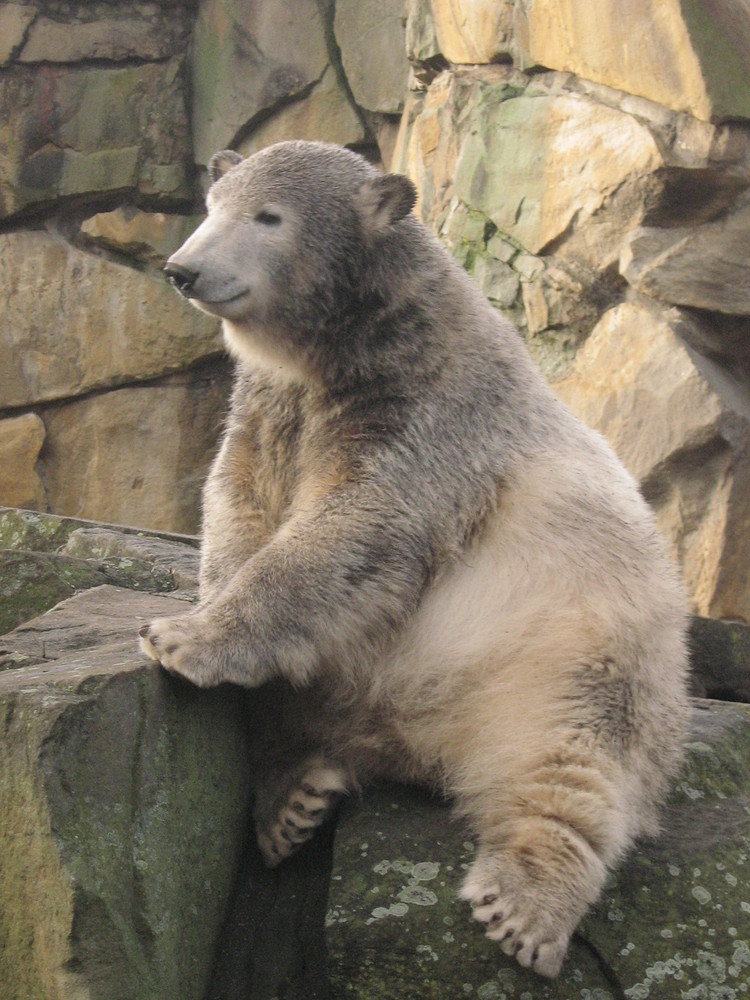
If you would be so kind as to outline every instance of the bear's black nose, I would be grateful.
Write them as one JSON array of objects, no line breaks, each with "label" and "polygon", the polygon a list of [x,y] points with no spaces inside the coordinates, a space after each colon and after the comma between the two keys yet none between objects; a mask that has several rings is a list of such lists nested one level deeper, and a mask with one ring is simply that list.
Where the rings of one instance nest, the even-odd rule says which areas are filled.
[{"label": "bear's black nose", "polygon": [[168,279],[182,294],[187,296],[198,278],[199,272],[195,271],[175,263],[168,262],[163,269]]}]

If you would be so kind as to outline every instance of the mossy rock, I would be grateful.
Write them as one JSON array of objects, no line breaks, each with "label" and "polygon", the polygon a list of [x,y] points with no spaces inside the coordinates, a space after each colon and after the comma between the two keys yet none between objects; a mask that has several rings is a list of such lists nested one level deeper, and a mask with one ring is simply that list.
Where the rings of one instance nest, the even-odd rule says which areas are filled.
[{"label": "mossy rock", "polygon": [[168,569],[129,559],[85,560],[59,553],[0,550],[0,576],[4,582],[0,586],[0,635],[48,610],[79,591],[108,584],[157,593],[173,591],[177,587]]},{"label": "mossy rock", "polygon": [[344,811],[337,835],[328,917],[329,965],[335,1000],[422,1000],[426,998],[467,998],[481,1000],[640,1000],[651,998],[695,1000],[737,1000],[746,995],[750,977],[750,707],[707,701],[697,702],[688,758],[671,798],[661,840],[641,843],[622,868],[610,876],[600,902],[579,926],[559,979],[549,982],[520,967],[484,937],[455,893],[475,850],[464,828],[450,819],[446,805],[413,790],[389,787],[367,793],[361,806],[350,803]]},{"label": "mossy rock", "polygon": [[[187,537],[179,539],[158,533],[138,532],[131,529],[118,529],[54,515],[14,509],[0,509],[0,635],[41,614],[80,591],[108,584],[132,590],[163,594],[179,589],[192,592],[197,586],[198,561],[197,540]],[[6,659],[0,666],[14,665]]]},{"label": "mossy rock", "polygon": [[73,519],[13,508],[0,508],[0,549],[27,550],[38,552],[54,552],[64,545],[71,533],[80,527],[80,522]]}]

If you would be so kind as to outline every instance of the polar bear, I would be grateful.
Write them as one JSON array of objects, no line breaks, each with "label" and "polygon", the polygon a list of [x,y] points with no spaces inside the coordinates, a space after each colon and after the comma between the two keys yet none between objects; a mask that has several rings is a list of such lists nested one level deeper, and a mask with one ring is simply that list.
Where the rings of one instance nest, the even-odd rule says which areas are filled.
[{"label": "polar bear", "polygon": [[607,873],[639,835],[657,831],[659,805],[679,764],[687,714],[684,593],[637,487],[601,436],[583,426],[552,393],[531,363],[520,334],[496,312],[413,212],[415,189],[406,177],[379,173],[358,154],[328,144],[286,141],[244,159],[229,150],[213,156],[207,219],[167,263],[166,272],[179,291],[200,309],[222,318],[225,341],[238,366],[224,441],[206,483],[199,605],[182,618],[155,621],[141,630],[142,648],[169,670],[202,687],[228,682],[272,692],[277,716],[263,743],[267,770],[257,789],[256,819],[260,848],[271,866],[292,853],[330,813],[338,797],[375,777],[421,782],[448,795],[477,838],[477,856],[461,890],[487,934],[522,964],[550,977],[559,973],[573,929],[600,892]]}]

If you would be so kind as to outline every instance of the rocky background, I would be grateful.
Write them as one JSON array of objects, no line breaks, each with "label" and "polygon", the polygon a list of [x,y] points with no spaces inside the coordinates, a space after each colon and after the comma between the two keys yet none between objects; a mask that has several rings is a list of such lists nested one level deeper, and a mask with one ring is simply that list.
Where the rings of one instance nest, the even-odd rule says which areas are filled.
[{"label": "rocky background", "polygon": [[610,439],[650,500],[682,566],[696,613],[750,621],[750,286],[748,260],[750,206],[750,7],[730,0],[602,0],[596,5],[558,0],[220,0],[160,0],[132,3],[21,0],[0,5],[0,262],[0,503],[164,530],[197,532],[200,488],[220,430],[230,374],[215,322],[189,308],[165,285],[158,267],[199,221],[207,160],[220,147],[248,153],[280,139],[296,137],[337,141],[413,178],[421,191],[419,210],[503,314],[514,320],[557,393]]},{"label": "rocky background", "polygon": [[[749,746],[750,697],[750,628],[714,619],[750,620],[750,304],[747,223],[750,219],[750,6],[742,0],[282,0],[20,0],[0,4],[0,504],[28,509],[0,511],[0,994],[13,1000],[318,1000],[348,997],[476,997],[481,1000],[739,999],[750,976]],[[185,608],[196,599],[197,541],[168,533],[198,531],[200,486],[220,432],[230,376],[216,324],[182,303],[161,278],[159,266],[200,220],[207,158],[220,147],[251,151],[291,136],[340,142],[416,180],[422,214],[501,311],[518,325],[552,386],[585,420],[606,433],[642,486],[683,565],[695,612],[692,635],[694,693],[726,701],[697,700],[687,765],[674,787],[663,840],[641,844],[578,931],[560,980],[545,983],[506,960],[471,924],[454,891],[474,848],[444,807],[411,790],[375,789],[292,861],[273,873],[263,868],[248,825],[253,718],[264,702],[231,688],[199,693],[138,656],[137,624]],[[150,528],[117,530],[71,519],[75,516]]]},{"label": "rocky background", "polygon": [[750,703],[750,677],[750,626],[695,618],[692,632],[694,692],[727,701],[696,699],[685,768],[674,782],[660,840],[640,843],[622,868],[608,878],[602,897],[577,930],[560,977],[552,982],[521,968],[484,937],[455,892],[475,853],[468,829],[450,817],[447,805],[410,788],[376,787],[344,804],[335,833],[329,824],[294,858],[273,871],[264,868],[250,825],[254,720],[268,714],[273,686],[246,693],[231,685],[203,692],[171,676],[136,651],[136,628],[156,615],[181,614],[197,598],[197,541],[0,507],[0,673],[0,998],[8,1000],[459,1000],[743,1000],[750,982]]}]

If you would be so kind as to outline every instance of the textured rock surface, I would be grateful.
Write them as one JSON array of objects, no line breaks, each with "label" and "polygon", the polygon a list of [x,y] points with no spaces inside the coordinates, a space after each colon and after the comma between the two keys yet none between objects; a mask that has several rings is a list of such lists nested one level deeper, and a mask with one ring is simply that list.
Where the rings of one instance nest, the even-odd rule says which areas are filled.
[{"label": "textured rock surface", "polygon": [[750,441],[750,400],[746,391],[730,384],[718,365],[690,350],[680,336],[681,327],[690,321],[675,310],[660,314],[646,304],[626,303],[606,313],[576,357],[573,374],[555,385],[555,390],[587,424],[601,431],[608,438],[656,510],[659,524],[679,557],[695,611],[708,616],[750,619],[750,581],[744,556],[738,554],[737,538],[744,538],[750,518],[750,467],[747,460]]},{"label": "textured rock surface", "polygon": [[58,64],[10,67],[0,77],[0,105],[11,110],[0,127],[0,217],[16,213],[26,205],[37,205],[59,197],[134,188],[146,193],[184,197],[189,194],[186,175],[189,141],[183,91],[184,61],[177,56],[169,61],[111,68],[88,64],[62,69]]},{"label": "textured rock surface", "polygon": [[300,95],[322,77],[329,62],[323,13],[316,0],[279,0],[275,4],[259,0],[209,0],[201,4],[193,41],[192,77],[193,81],[192,113],[194,153],[198,163],[205,164],[213,153],[240,140],[250,123],[282,102]]},{"label": "textured rock surface", "polygon": [[80,232],[96,245],[111,249],[143,261],[160,265],[186,240],[202,221],[203,215],[181,215],[144,212],[127,205],[108,212],[98,213],[82,222]]},{"label": "textured rock surface", "polygon": [[[3,844],[3,894],[0,903],[0,975],[5,995],[13,1000],[55,1000],[76,996],[189,1000],[203,1000],[214,959],[214,948],[244,835],[247,808],[246,737],[239,699],[227,690],[203,695],[171,681],[155,667],[144,667],[131,640],[101,653],[62,653],[53,665],[5,671],[0,677],[0,706],[4,735],[0,750],[0,827]],[[163,610],[153,597],[144,597],[141,617]]]},{"label": "textured rock surface", "polygon": [[43,509],[46,504],[45,492],[41,481],[36,471],[36,464],[45,436],[44,424],[38,415],[30,412],[21,416],[0,421],[0,468],[3,472],[0,476],[0,504]]},{"label": "textured rock surface", "polygon": [[746,5],[724,0],[661,0],[656,6],[647,0],[610,0],[597,4],[595,11],[579,0],[522,0],[517,9],[516,44],[523,63],[565,71],[706,119],[750,115],[750,11]]},{"label": "textured rock surface", "polygon": [[[228,688],[204,694],[174,681],[153,665],[147,667],[137,650],[137,625],[155,615],[182,614],[195,587],[196,549],[164,538],[142,537],[37,514],[3,510],[0,514],[0,544],[41,579],[43,567],[75,568],[68,593],[80,592],[0,639],[0,830],[3,888],[0,904],[0,981],[4,1000],[65,1000],[76,998],[203,1000],[213,966],[215,948],[245,836],[248,804],[248,736],[242,696]],[[36,595],[15,588],[11,599],[22,618],[47,609],[34,604]],[[25,574],[16,572],[2,580],[23,581]],[[96,584],[117,577],[118,586]],[[67,539],[67,552],[52,551]],[[179,588],[172,597],[154,593]]]},{"label": "textured rock surface", "polygon": [[237,147],[241,155],[249,155],[266,146],[289,139],[300,139],[332,142],[344,145],[355,145],[365,141],[365,131],[362,123],[339,80],[333,66],[329,65],[304,100],[283,106],[271,117],[260,124]]},{"label": "textured rock surface", "polygon": [[[140,592],[161,593],[178,590],[189,598],[196,594],[198,563],[197,541],[180,535],[172,539],[113,529],[83,521],[34,512],[0,508],[0,598],[0,635],[49,610],[60,601],[95,587],[103,594],[113,585]],[[5,642],[5,653],[0,653],[0,667],[13,664],[13,652],[19,652],[26,662],[43,648],[37,643],[32,651],[24,639],[23,647]],[[55,627],[55,612],[41,620],[41,642],[48,627]],[[75,605],[82,618],[95,614],[89,604]],[[127,632],[121,638],[132,635],[132,613]]]},{"label": "textured rock surface", "polygon": [[455,192],[466,204],[486,214],[499,229],[517,239],[529,251],[536,254],[565,232],[574,219],[579,226],[601,210],[607,198],[629,178],[653,172],[663,162],[651,133],[630,116],[601,106],[578,95],[509,97],[504,84],[481,88],[472,97],[477,103],[468,135],[459,144],[455,177]]},{"label": "textured rock surface", "polygon": [[0,235],[0,297],[4,300],[5,334],[0,342],[0,397],[5,405],[18,405],[73,396],[99,387],[148,378],[190,365],[201,357],[222,350],[218,322],[200,313],[176,295],[160,274],[143,272],[78,250],[59,238],[40,231]]},{"label": "textured rock surface", "polygon": [[750,815],[747,808],[748,785],[747,756],[750,751],[750,708],[704,701],[697,704],[687,766],[675,785],[661,841],[643,844],[608,881],[602,899],[580,926],[558,981],[546,981],[521,968],[484,937],[455,893],[473,854],[473,847],[460,825],[451,821],[444,806],[408,790],[389,788],[367,793],[361,806],[347,806],[337,830],[328,920],[331,977],[334,997],[476,997],[486,1000],[570,1000],[574,997],[604,1000],[687,997],[741,997],[750,972]]},{"label": "textured rock surface", "polygon": [[[17,56],[19,63],[70,63],[91,59],[117,61],[134,58],[145,60],[164,59],[185,48],[189,40],[190,23],[180,4],[161,4],[157,2],[136,2],[120,8],[106,3],[92,2],[61,10],[61,4],[39,4],[25,8],[30,24]],[[44,16],[44,6],[58,17]],[[60,12],[67,16],[60,20]]]},{"label": "textured rock surface", "polygon": [[721,622],[708,618],[694,617],[691,624],[690,644],[694,691],[697,696],[730,701],[739,701],[750,704],[750,627],[739,623]]},{"label": "textured rock surface", "polygon": [[513,4],[504,0],[422,0],[431,10],[440,51],[449,62],[456,64],[490,63],[507,54],[510,47],[513,12]]},{"label": "textured rock surface", "polygon": [[198,531],[201,488],[220,436],[222,414],[228,397],[227,366],[222,364],[175,376],[156,384],[128,387],[60,405],[45,412],[47,435],[44,456],[44,481],[52,510],[64,510],[73,516],[172,531],[192,533]]},{"label": "textured rock surface", "polygon": [[744,196],[737,203],[731,212],[716,220],[699,225],[664,228],[640,228],[631,234],[624,247],[620,263],[621,272],[631,286],[640,292],[662,301],[724,313],[750,315],[750,273],[746,254],[748,229],[750,225],[750,197]]},{"label": "textured rock surface", "polygon": [[[404,5],[402,0],[336,0],[334,26],[336,41],[340,49],[344,69],[355,99],[361,107],[376,112],[395,113],[402,110],[408,75],[408,63],[406,57],[404,27],[402,19]],[[373,59],[374,51],[379,54]]]}]

